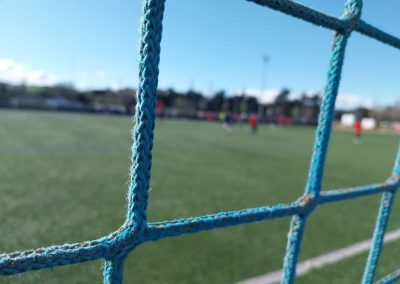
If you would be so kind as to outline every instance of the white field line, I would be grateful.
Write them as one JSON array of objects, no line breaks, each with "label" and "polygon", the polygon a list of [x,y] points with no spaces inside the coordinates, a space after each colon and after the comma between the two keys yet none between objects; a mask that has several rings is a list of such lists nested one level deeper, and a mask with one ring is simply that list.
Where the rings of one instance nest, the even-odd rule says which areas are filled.
[{"label": "white field line", "polygon": [[[298,263],[296,272],[296,276],[304,275],[309,272],[315,269],[319,269],[328,265],[333,264],[340,261],[353,256],[364,252],[369,250],[371,243],[371,239],[365,240],[332,252]],[[280,283],[282,270],[278,270],[260,276],[248,279],[238,283],[239,284],[271,284]],[[400,229],[399,229],[386,233],[384,239],[384,243],[388,243],[400,239]]]}]

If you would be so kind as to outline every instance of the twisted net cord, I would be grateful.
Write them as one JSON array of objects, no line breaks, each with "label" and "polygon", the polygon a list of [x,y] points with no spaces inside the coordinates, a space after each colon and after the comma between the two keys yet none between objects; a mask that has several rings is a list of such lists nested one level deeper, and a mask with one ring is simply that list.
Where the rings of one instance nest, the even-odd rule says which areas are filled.
[{"label": "twisted net cord", "polygon": [[[362,8],[362,0],[348,0],[342,17],[336,18],[290,0],[248,0],[328,29],[335,31],[333,46],[325,88],[307,182],[303,196],[291,203],[219,213],[205,216],[152,223],[148,223],[146,214],[151,167],[153,140],[155,121],[155,104],[158,79],[162,22],[165,0],[144,0],[140,47],[139,81],[135,121],[135,127],[132,134],[134,141],[132,149],[132,161],[130,185],[127,196],[128,204],[126,222],[116,231],[99,239],[80,243],[59,245],[20,252],[6,253],[0,254],[0,274],[7,275],[100,259],[104,259],[103,283],[123,283],[124,260],[135,247],[145,242],[191,233],[264,220],[292,216],[283,268],[282,283],[293,283],[295,279],[296,269],[303,234],[308,217],[318,205],[346,200],[374,194],[382,195],[372,242],[361,283],[373,283],[394,196],[400,184],[399,178],[400,170],[400,150],[397,155],[392,175],[384,182],[362,186],[321,192],[325,161],[329,143],[335,102],[338,91],[346,46],[349,36],[355,31],[400,50],[400,39],[384,32],[366,23],[360,19]],[[400,269],[391,274],[379,279],[377,283],[392,283],[400,279]]]}]

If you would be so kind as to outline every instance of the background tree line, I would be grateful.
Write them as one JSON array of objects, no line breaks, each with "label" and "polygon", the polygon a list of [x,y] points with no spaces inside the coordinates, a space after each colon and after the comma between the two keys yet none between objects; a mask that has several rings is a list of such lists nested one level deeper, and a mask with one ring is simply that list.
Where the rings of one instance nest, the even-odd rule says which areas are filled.
[{"label": "background tree line", "polygon": [[[218,114],[222,112],[229,113],[234,117],[256,113],[265,121],[276,122],[283,124],[301,123],[306,124],[316,124],[321,100],[320,94],[303,94],[294,98],[290,97],[290,90],[282,89],[271,103],[261,104],[256,97],[246,93],[236,94],[228,94],[222,90],[217,92],[211,96],[206,96],[199,92],[192,90],[181,92],[171,88],[163,90],[158,90],[157,103],[157,113],[161,116],[214,119],[218,119]],[[129,88],[114,90],[110,89],[94,90],[79,90],[69,85],[63,84],[52,86],[42,86],[14,85],[0,82],[0,108],[13,108],[97,112],[125,114],[134,114],[136,99],[136,90]],[[379,121],[400,121],[400,102],[391,106],[369,110],[364,109],[363,112],[367,115],[374,117]],[[338,111],[339,115],[343,112]]]}]

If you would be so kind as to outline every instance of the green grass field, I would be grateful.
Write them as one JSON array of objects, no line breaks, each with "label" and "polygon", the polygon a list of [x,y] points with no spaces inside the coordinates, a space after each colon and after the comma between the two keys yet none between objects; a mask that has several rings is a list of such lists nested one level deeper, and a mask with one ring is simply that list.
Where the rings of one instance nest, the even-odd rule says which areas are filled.
[{"label": "green grass field", "polygon": [[[124,219],[131,139],[130,134],[132,123],[131,118],[78,114],[0,111],[0,207],[1,225],[0,250],[4,252],[96,238],[117,229]],[[231,135],[225,135],[219,123],[167,121],[157,121],[149,205],[149,221],[157,221],[292,201],[301,195],[305,184],[315,129],[298,127],[261,127],[257,136],[252,136],[246,125],[238,126]],[[144,244],[131,254],[125,266],[125,283],[231,283],[281,268],[290,219],[285,218],[168,239]],[[352,143],[352,134],[348,132],[335,132],[332,137],[323,190],[382,181],[390,174],[398,141],[397,136],[366,134],[361,145]],[[371,237],[379,202],[379,195],[327,205],[315,209],[307,224],[301,255],[302,261]],[[94,262],[0,278],[0,283],[101,283],[102,261]],[[298,279],[298,283],[360,283],[366,253],[314,272]],[[385,246],[378,273],[382,275],[400,267],[400,241]],[[396,201],[388,230],[400,227],[399,208]]]}]

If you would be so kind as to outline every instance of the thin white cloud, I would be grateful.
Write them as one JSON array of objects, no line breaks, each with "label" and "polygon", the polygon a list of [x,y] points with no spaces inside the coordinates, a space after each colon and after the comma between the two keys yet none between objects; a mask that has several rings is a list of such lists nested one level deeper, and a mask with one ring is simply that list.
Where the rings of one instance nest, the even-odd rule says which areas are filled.
[{"label": "thin white cloud", "polygon": [[77,89],[81,90],[100,89],[109,88],[115,90],[122,88],[122,83],[118,82],[111,77],[107,72],[102,69],[97,69],[93,71],[81,70],[77,71],[77,76],[74,84]]},{"label": "thin white cloud", "polygon": [[19,84],[24,83],[29,85],[48,86],[56,84],[58,81],[57,76],[42,70],[34,68],[28,65],[22,64],[11,59],[4,58],[0,58],[0,81],[6,82],[14,84]]},{"label": "thin white cloud", "polygon": [[360,96],[355,94],[350,94],[342,93],[338,95],[336,102],[336,109],[347,110],[356,109],[354,108],[362,107],[369,108],[373,108],[377,106],[377,103],[373,98]]},{"label": "thin white cloud", "polygon": [[[376,100],[370,97],[364,97],[359,95],[346,93],[342,93],[338,95],[336,102],[336,109],[345,110],[351,110],[360,107],[373,108],[378,105]],[[272,103],[280,93],[283,89],[273,89],[265,90],[261,92],[259,89],[254,89],[251,88],[247,89],[243,89],[236,92],[238,94],[245,94],[249,96],[253,96],[257,98],[261,102],[265,104]],[[305,92],[291,91],[288,97],[289,100],[293,100],[300,99],[303,94],[307,96],[311,96],[319,93],[318,91],[308,90]]]},{"label": "thin white cloud", "polygon": [[288,96],[288,99],[292,101],[301,99],[302,95],[302,93],[298,92],[290,92]]},{"label": "thin white cloud", "polygon": [[107,73],[103,70],[101,69],[99,69],[95,71],[95,77],[100,78],[98,79],[103,79],[107,77]]},{"label": "thin white cloud", "polygon": [[90,76],[87,71],[83,70],[79,70],[81,71],[78,71],[77,76],[78,79],[87,80],[89,77]]},{"label": "thin white cloud", "polygon": [[[0,58],[0,81],[1,81],[13,84],[23,84],[41,86],[50,86],[61,82],[56,75],[37,68],[32,67],[29,65],[18,62],[12,59],[4,58]],[[77,88],[83,90],[95,88],[111,88],[116,89],[122,86],[110,79],[108,73],[102,69],[97,69],[97,70],[90,72],[83,70],[78,71],[76,79],[74,83]]]},{"label": "thin white cloud", "polygon": [[262,91],[259,89],[255,89],[249,88],[247,89],[243,89],[236,92],[238,94],[244,94],[248,96],[252,96],[257,98],[260,102],[265,104],[272,103],[280,93],[282,89],[270,89]]},{"label": "thin white cloud", "polygon": [[[273,103],[277,97],[282,91],[284,89],[277,89],[277,88],[261,91],[258,89],[254,89],[250,88],[248,89],[243,89],[236,92],[238,94],[246,94],[247,96],[251,96],[256,97],[261,103],[266,104]],[[294,91],[290,91],[288,98],[291,101],[300,99],[304,93],[307,96],[312,96],[316,94],[317,92],[312,91],[302,92]]]}]

